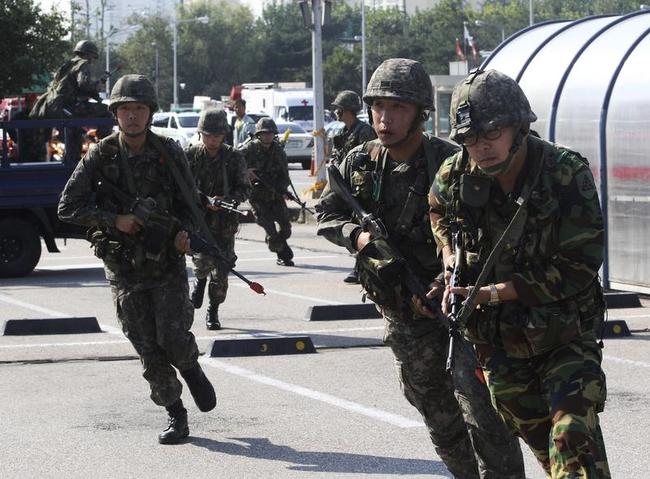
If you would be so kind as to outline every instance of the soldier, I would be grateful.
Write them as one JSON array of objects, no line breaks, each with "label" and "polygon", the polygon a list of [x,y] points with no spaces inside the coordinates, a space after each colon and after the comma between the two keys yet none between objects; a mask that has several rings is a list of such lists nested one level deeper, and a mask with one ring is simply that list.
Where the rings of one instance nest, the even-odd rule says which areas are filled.
[{"label": "soldier", "polygon": [[[384,340],[395,356],[403,391],[408,401],[421,413],[436,451],[455,478],[524,478],[523,461],[517,440],[510,434],[490,403],[488,391],[475,374],[475,358],[467,354],[458,354],[452,377],[446,371],[448,332],[442,321],[427,319],[423,310],[399,284],[378,282],[378,264],[372,252],[382,248],[380,241],[364,231],[350,207],[327,185],[317,208],[318,234],[358,255],[361,283],[369,296],[374,299],[385,320]],[[452,144],[424,133],[424,122],[433,108],[433,93],[430,78],[420,63],[410,59],[394,58],[383,62],[372,75],[363,98],[379,139],[359,145],[338,166],[342,176],[350,185],[352,193],[367,211],[382,220],[392,241],[422,283],[440,287],[442,264],[437,254],[428,216],[427,192],[441,161],[457,150]],[[385,258],[386,265],[395,258]]]},{"label": "soldier", "polygon": [[[30,118],[35,119],[84,118],[102,118],[111,116],[106,107],[101,101],[99,91],[105,86],[106,78],[95,78],[92,74],[92,65],[98,58],[98,48],[92,41],[82,40],[77,43],[74,49],[75,56],[61,65],[54,75],[46,93],[40,96],[30,112]],[[81,139],[83,135],[81,128],[71,128],[72,135],[68,135],[68,151],[78,159],[81,155]],[[99,133],[101,137],[108,135],[111,127],[103,127]],[[93,98],[95,102],[88,101]]]},{"label": "soldier", "polygon": [[[202,111],[197,127],[201,142],[186,151],[191,170],[199,190],[202,194],[207,209],[205,220],[218,246],[225,257],[234,264],[236,259],[234,244],[239,222],[237,213],[214,205],[214,200],[225,200],[235,206],[248,199],[251,188],[245,161],[240,152],[225,144],[224,139],[230,131],[225,112],[219,109],[213,108]],[[208,331],[221,329],[218,313],[219,305],[225,301],[228,285],[229,269],[221,262],[217,264],[210,256],[196,253],[193,257],[194,271],[196,278],[191,296],[192,303],[197,310],[202,306],[208,274],[210,278],[208,289],[209,305],[206,314],[206,324]]]},{"label": "soldier", "polygon": [[470,290],[474,292],[464,307],[469,315],[464,335],[472,342],[484,371],[493,401],[508,426],[528,444],[549,478],[610,478],[598,413],[603,410],[606,393],[605,375],[601,367],[602,352],[597,337],[602,328],[605,305],[597,274],[603,259],[604,231],[598,195],[587,161],[577,153],[530,135],[530,125],[536,118],[521,88],[514,80],[496,70],[476,71],[455,87],[450,106],[451,138],[463,147],[462,151],[443,162],[430,192],[431,222],[446,265],[454,266],[451,234],[455,230],[464,254],[458,257],[466,261],[467,285],[448,287],[444,293],[467,297]]},{"label": "soldier", "polygon": [[253,188],[249,200],[255,215],[257,224],[263,227],[266,233],[266,242],[270,251],[277,254],[277,264],[283,266],[294,266],[292,249],[288,245],[287,240],[291,235],[291,226],[289,210],[286,204],[287,194],[287,189],[291,182],[289,177],[287,156],[276,137],[278,131],[275,122],[269,118],[262,118],[256,123],[255,134],[255,139],[244,145],[243,150]]},{"label": "soldier", "polygon": [[[345,90],[339,93],[332,104],[338,121],[342,121],[345,125],[343,129],[333,137],[333,150],[331,156],[332,164],[339,165],[351,150],[358,145],[376,138],[377,137],[373,128],[368,124],[358,119],[357,115],[361,109],[361,100],[358,94],[353,91]],[[345,283],[358,284],[358,266],[355,259],[355,267],[344,279]]]},{"label": "soldier", "polygon": [[339,93],[332,104],[337,120],[343,122],[345,125],[342,130],[333,137],[333,150],[331,156],[331,160],[335,165],[339,165],[351,150],[358,145],[367,141],[371,141],[377,137],[372,127],[368,124],[358,119],[357,115],[361,109],[361,100],[358,94],[353,91],[345,90]]},{"label": "soldier", "polygon": [[[58,208],[58,214],[61,220],[90,227],[89,234],[97,256],[103,260],[119,321],[125,334],[139,355],[144,368],[144,376],[151,388],[151,399],[157,404],[166,408],[169,416],[168,428],[157,437],[161,444],[177,444],[189,435],[187,412],[181,399],[182,386],[176,375],[176,368],[185,380],[199,409],[204,412],[213,409],[217,403],[214,389],[199,365],[197,344],[191,330],[194,310],[190,301],[185,258],[192,250],[188,235],[191,225],[182,224],[191,215],[187,197],[199,198],[184,153],[173,140],[157,136],[149,128],[157,103],[153,84],[142,75],[125,75],[116,82],[110,96],[110,110],[116,118],[120,131],[102,140],[80,161],[65,187]],[[147,214],[136,215],[130,211],[149,210]],[[125,197],[139,198],[136,205]]]}]

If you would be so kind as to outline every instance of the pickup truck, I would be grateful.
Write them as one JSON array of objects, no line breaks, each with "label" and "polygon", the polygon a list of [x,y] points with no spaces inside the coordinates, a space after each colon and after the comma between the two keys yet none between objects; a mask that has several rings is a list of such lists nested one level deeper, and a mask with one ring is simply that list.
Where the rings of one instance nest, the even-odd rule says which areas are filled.
[{"label": "pickup truck", "polygon": [[57,208],[60,195],[79,158],[65,155],[62,161],[53,161],[31,162],[13,163],[8,150],[8,130],[20,130],[32,128],[56,128],[64,133],[68,127],[97,126],[114,124],[113,118],[94,119],[79,119],[51,120],[21,120],[0,122],[2,133],[2,155],[0,159],[0,278],[25,276],[35,268],[40,258],[42,249],[41,238],[49,252],[60,252],[55,240],[70,238],[85,238],[85,228],[61,222],[57,216]]}]

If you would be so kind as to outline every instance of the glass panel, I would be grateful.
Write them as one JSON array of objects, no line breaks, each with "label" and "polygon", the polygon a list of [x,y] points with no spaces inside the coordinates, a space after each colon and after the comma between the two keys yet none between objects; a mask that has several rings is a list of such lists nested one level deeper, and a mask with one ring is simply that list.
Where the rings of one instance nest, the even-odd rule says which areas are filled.
[{"label": "glass panel", "polygon": [[525,63],[530,57],[538,46],[551,35],[561,28],[566,26],[569,22],[560,22],[549,24],[536,26],[532,29],[505,43],[502,49],[484,65],[484,69],[496,69],[516,79]]},{"label": "glass panel", "polygon": [[549,119],[552,102],[558,86],[569,65],[578,51],[599,29],[612,22],[612,17],[598,18],[578,23],[560,33],[548,42],[544,47],[533,59],[523,74],[520,83],[525,92],[538,119],[533,128],[544,138],[549,139]]},{"label": "glass panel", "polygon": [[[646,288],[650,287],[650,250],[647,245],[647,240],[650,236],[650,118],[650,69],[648,65],[648,53],[650,49],[650,37],[646,36],[627,60],[621,71],[612,93],[607,118],[606,148],[608,168],[608,220],[610,267],[609,280],[626,284],[639,285]],[[650,14],[638,16],[645,22],[645,28],[650,27]]]}]

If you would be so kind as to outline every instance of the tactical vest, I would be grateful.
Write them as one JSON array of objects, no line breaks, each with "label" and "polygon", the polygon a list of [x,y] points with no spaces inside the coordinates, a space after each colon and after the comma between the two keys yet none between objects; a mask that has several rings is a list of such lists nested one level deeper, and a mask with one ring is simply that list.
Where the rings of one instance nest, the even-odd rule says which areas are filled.
[{"label": "tactical vest", "polygon": [[[504,302],[494,307],[482,304],[470,315],[465,332],[467,339],[477,345],[480,352],[482,345],[501,348],[511,357],[528,358],[543,354],[587,332],[599,331],[603,321],[604,301],[600,284],[597,277],[590,286],[573,297],[547,304],[527,307],[519,301]],[[489,282],[501,282],[509,280],[512,273],[528,271],[539,258],[547,258],[551,262],[553,256],[559,253],[555,232],[559,221],[559,204],[556,175],[556,165],[569,155],[587,163],[580,155],[535,138],[529,138],[529,151],[526,168],[542,168],[538,183],[534,185],[528,206],[528,216],[525,224],[506,246],[492,268]],[[448,213],[463,221],[463,239],[468,267],[469,284],[473,284],[497,240],[504,231],[507,220],[517,208],[511,203],[496,209],[490,202],[485,206],[471,206],[458,198],[462,175],[468,171],[459,153],[452,171],[452,199]],[[532,181],[536,175],[531,171],[524,181]],[[473,169],[471,175],[485,176]],[[498,188],[495,181],[490,188]]]},{"label": "tactical vest", "polygon": [[[172,217],[175,186],[175,182],[168,169],[155,158],[143,158],[133,163],[120,155],[119,134],[116,133],[100,141],[95,152],[98,156],[96,176],[92,179],[95,185],[100,185],[97,190],[97,203],[100,208],[117,214],[128,214],[132,206],[106,189],[101,188],[100,181],[107,181],[131,197],[146,199],[156,206],[156,213],[152,214],[146,226],[136,236],[127,235],[113,228],[94,228],[89,231],[89,239],[93,244],[96,256],[100,257],[111,271],[117,275],[124,274],[147,278],[163,277],[170,265],[178,263],[182,256],[173,245],[174,238],[180,227],[180,223]],[[151,148],[146,148],[145,153],[151,155]]]}]

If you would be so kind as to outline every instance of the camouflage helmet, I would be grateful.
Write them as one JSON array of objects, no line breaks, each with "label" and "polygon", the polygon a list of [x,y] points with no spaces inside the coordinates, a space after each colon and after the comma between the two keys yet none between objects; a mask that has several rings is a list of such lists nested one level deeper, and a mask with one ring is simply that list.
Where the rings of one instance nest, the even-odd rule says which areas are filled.
[{"label": "camouflage helmet", "polygon": [[367,105],[371,106],[375,98],[387,98],[412,103],[428,110],[434,110],[433,90],[430,78],[420,63],[414,60],[403,58],[391,58],[383,62],[374,72],[369,80],[363,100]]},{"label": "camouflage helmet", "polygon": [[151,110],[152,115],[158,108],[158,105],[154,87],[150,80],[143,75],[133,74],[127,74],[118,79],[112,89],[109,100],[109,109],[114,113],[121,104],[132,102],[138,102],[146,104]]},{"label": "camouflage helmet", "polygon": [[347,110],[352,112],[356,114],[360,111],[362,106],[360,97],[356,92],[349,90],[339,92],[332,104],[333,107],[343,110]]},{"label": "camouflage helmet", "polygon": [[256,124],[255,131],[256,135],[260,133],[267,132],[271,132],[278,135],[278,131],[276,123],[270,118],[264,117],[265,118],[260,118]]},{"label": "camouflage helmet", "polygon": [[76,54],[93,54],[97,59],[99,55],[99,50],[95,43],[88,40],[81,40],[75,45],[73,52]]},{"label": "camouflage helmet", "polygon": [[450,118],[451,126],[450,139],[462,143],[463,136],[470,132],[478,133],[498,128],[519,125],[526,126],[537,120],[523,91],[516,81],[501,72],[494,70],[478,70],[456,85],[453,92],[450,107]]},{"label": "camouflage helmet", "polygon": [[197,129],[200,133],[204,133],[216,135],[222,134],[225,135],[229,134],[230,130],[230,126],[228,124],[226,114],[224,110],[215,108],[209,108],[202,111],[198,121]]}]

